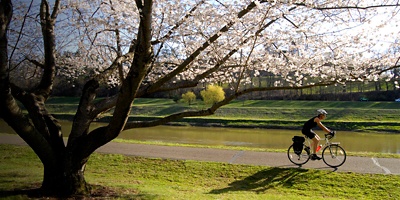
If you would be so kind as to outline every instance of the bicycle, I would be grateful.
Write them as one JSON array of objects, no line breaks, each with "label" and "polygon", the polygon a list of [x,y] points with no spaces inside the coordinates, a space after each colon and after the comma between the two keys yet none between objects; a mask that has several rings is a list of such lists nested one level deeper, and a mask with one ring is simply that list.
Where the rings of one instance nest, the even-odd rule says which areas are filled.
[{"label": "bicycle", "polygon": [[[322,158],[325,164],[331,167],[336,168],[344,164],[346,160],[346,153],[343,147],[340,146],[340,142],[330,142],[335,136],[337,132],[333,132],[325,135],[325,144],[322,145],[320,149],[322,149]],[[294,147],[294,143],[289,147],[287,153],[289,159],[292,163],[301,167],[303,165],[309,161],[311,157],[311,153],[310,148],[311,140],[307,137],[302,137],[307,139],[308,145],[303,142],[303,146],[301,151],[296,151],[295,153]]]}]

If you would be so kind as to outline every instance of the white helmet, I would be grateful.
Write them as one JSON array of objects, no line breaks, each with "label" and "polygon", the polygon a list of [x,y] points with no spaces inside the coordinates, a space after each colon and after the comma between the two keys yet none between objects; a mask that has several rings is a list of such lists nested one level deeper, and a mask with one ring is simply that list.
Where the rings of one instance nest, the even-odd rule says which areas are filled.
[{"label": "white helmet", "polygon": [[322,114],[327,115],[328,113],[323,109],[318,109],[317,112],[318,114]]}]

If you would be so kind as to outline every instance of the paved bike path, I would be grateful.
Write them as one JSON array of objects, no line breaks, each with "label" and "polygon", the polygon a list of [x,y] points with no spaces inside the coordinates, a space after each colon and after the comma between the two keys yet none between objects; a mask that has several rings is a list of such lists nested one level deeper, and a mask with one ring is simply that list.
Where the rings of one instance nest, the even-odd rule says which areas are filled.
[{"label": "paved bike path", "polygon": [[[245,164],[278,167],[290,167],[294,168],[298,167],[290,162],[287,157],[286,153],[260,152],[251,151],[229,150],[206,148],[180,147],[172,146],[149,145],[143,144],[134,144],[111,142],[96,150],[96,152],[103,153],[121,154],[131,156],[138,156],[154,158],[205,161],[222,162],[234,164]],[[337,169],[332,168],[327,166],[322,160],[318,161],[310,161],[301,167],[307,169],[318,169],[342,172],[371,173],[374,174],[391,174],[400,175],[400,168],[398,167],[400,163],[400,159],[390,158],[380,158],[362,157],[348,156],[345,163]],[[0,144],[27,145],[18,135],[4,134],[0,134]]]}]

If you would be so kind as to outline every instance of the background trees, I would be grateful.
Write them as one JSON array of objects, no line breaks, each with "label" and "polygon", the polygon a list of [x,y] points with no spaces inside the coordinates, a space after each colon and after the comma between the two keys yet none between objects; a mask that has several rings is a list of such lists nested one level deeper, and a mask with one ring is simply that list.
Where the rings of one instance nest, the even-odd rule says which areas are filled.
[{"label": "background trees", "polygon": [[182,98],[184,102],[189,104],[190,106],[196,99],[196,95],[191,91],[189,91],[187,92],[183,94],[182,93]]},{"label": "background trees", "polygon": [[212,85],[208,85],[204,91],[203,89],[200,93],[201,96],[205,104],[210,105],[220,102],[225,99],[225,92],[224,92],[222,87],[220,86]]},{"label": "background trees", "polygon": [[[32,148],[41,160],[44,166],[43,191],[58,194],[86,194],[90,190],[84,178],[85,165],[90,156],[96,149],[117,137],[122,130],[126,129],[159,125],[184,117],[211,115],[220,107],[238,97],[252,92],[319,87],[335,84],[346,84],[346,82],[397,78],[393,70],[398,67],[399,53],[393,50],[398,46],[398,5],[397,1],[280,1],[257,0],[253,1],[208,1],[204,0],[188,1],[130,1],[98,0],[60,1],[19,1],[1,0],[0,19],[1,26],[0,87],[0,115]],[[232,91],[223,100],[203,110],[187,111],[149,122],[129,122],[128,117],[135,98],[178,89],[194,87],[202,83],[218,83],[226,85]],[[81,99],[67,144],[63,140],[59,122],[46,110],[46,101],[51,95],[54,84],[59,76],[69,77],[71,81],[78,77],[85,83],[81,93]],[[89,131],[90,124],[99,114],[111,109],[115,110],[113,116],[106,126]],[[251,80],[263,73],[268,73],[281,78],[257,87],[247,87]],[[96,99],[98,88],[108,88],[117,87],[119,92],[104,99]],[[24,107],[29,115],[21,112]]]}]

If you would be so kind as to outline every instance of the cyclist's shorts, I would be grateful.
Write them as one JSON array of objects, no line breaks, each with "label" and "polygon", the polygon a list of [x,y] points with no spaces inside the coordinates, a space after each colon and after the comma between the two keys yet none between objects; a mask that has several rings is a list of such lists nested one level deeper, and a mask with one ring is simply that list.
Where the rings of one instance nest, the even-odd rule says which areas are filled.
[{"label": "cyclist's shorts", "polygon": [[303,128],[302,133],[310,139],[313,139],[315,137],[316,133],[311,130],[304,130]]}]

